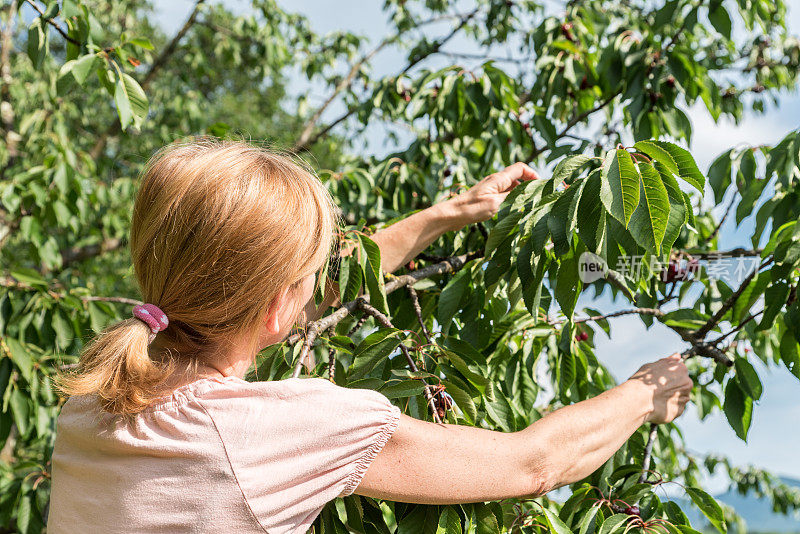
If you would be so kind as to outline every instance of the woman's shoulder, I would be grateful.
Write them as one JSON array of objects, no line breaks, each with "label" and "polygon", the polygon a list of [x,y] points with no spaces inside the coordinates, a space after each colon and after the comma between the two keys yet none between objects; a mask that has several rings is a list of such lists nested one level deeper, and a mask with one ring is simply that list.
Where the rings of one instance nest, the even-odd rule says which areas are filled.
[{"label": "woman's shoulder", "polygon": [[247,381],[237,377],[225,377],[227,378],[203,379],[188,385],[184,391],[176,390],[173,396],[187,395],[202,401],[270,401],[287,402],[291,401],[306,402],[322,402],[335,405],[344,402],[378,402],[384,404],[389,404],[388,398],[374,390],[346,388],[319,377],[292,378],[270,381]]}]

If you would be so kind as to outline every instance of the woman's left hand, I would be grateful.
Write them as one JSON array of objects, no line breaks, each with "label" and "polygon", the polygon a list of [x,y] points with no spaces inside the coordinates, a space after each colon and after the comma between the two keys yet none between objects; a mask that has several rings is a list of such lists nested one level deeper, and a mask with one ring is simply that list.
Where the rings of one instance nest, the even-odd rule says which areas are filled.
[{"label": "woman's left hand", "polygon": [[489,219],[496,214],[500,206],[510,192],[523,181],[539,179],[539,175],[525,163],[517,162],[496,173],[487,176],[473,187],[450,200],[456,211],[460,226],[484,221]]}]

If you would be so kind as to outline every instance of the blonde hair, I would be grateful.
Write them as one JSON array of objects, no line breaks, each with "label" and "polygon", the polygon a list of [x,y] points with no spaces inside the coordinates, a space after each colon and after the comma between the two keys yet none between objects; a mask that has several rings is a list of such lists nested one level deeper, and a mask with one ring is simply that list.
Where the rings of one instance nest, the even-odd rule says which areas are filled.
[{"label": "blonde hair", "polygon": [[330,254],[337,221],[332,201],[325,187],[304,164],[284,155],[242,142],[202,138],[168,145],[152,157],[145,167],[133,211],[130,246],[134,270],[144,301],[160,307],[169,318],[169,326],[158,335],[169,349],[169,358],[153,358],[149,353],[149,327],[140,319],[128,318],[105,329],[84,348],[76,373],[60,377],[59,388],[67,395],[97,394],[107,411],[124,414],[138,413],[154,401],[173,371],[176,358],[188,358],[186,363],[197,366],[197,351],[214,347],[234,337],[250,336],[254,356],[258,339],[254,333],[272,301],[283,291],[321,269]]}]

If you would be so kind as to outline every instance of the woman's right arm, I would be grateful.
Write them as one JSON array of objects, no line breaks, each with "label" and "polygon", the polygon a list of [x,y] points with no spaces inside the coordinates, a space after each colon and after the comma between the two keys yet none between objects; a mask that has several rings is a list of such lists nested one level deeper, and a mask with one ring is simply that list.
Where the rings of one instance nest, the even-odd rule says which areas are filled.
[{"label": "woman's right arm", "polygon": [[432,504],[450,504],[542,495],[553,489],[582,479],[601,466],[644,422],[665,423],[680,415],[688,401],[692,383],[679,355],[676,354],[644,366],[626,382],[593,398],[556,410],[519,432],[505,433],[467,426],[429,423],[403,415],[392,437],[371,464],[355,493],[367,496],[405,502]]}]

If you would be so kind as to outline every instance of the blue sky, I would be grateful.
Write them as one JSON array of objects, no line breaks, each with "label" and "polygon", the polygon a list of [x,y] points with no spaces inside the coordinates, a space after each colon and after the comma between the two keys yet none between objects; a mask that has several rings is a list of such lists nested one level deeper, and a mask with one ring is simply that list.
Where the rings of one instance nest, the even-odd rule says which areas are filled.
[{"label": "blue sky", "polygon": [[[759,369],[764,385],[764,395],[756,407],[749,439],[746,444],[737,438],[722,414],[717,413],[700,422],[691,407],[680,421],[690,450],[698,452],[721,452],[740,464],[754,464],[794,478],[800,478],[800,465],[794,445],[800,441],[800,382],[783,368],[766,370],[762,365]],[[778,106],[769,107],[764,115],[749,115],[738,126],[726,120],[716,124],[702,108],[693,108],[690,114],[694,127],[694,137],[691,150],[704,170],[717,155],[731,147],[743,144],[775,143],[791,130],[800,126],[800,96],[795,92],[781,98]],[[684,349],[686,345],[670,329],[656,326],[647,331],[637,317],[616,318],[612,324],[613,342],[601,334],[596,337],[598,357],[608,364],[618,379],[624,379],[644,363]],[[386,33],[387,25],[380,8],[383,2],[368,2],[361,0],[338,0],[334,2],[322,0],[285,0],[280,3],[286,8],[308,16],[317,31],[322,32],[345,29],[370,37],[374,43]],[[184,20],[193,3],[186,0],[172,0],[158,3],[159,21],[167,31],[174,31]],[[375,73],[391,72],[404,62],[402,51],[390,50],[376,57]],[[721,234],[722,249],[749,244],[746,228],[737,232],[732,224],[726,224]],[[796,34],[800,34],[800,0],[790,0],[790,26]],[[592,302],[587,298],[580,304],[611,312],[617,307],[605,298]],[[446,49],[470,52],[465,41],[454,40]],[[240,0],[226,0],[227,5],[236,10],[245,10],[250,3]],[[380,151],[387,148],[382,138],[370,138],[370,148]],[[564,2],[551,1],[545,2],[549,9],[560,9]],[[311,88],[311,94],[321,101],[326,95]],[[437,60],[439,65],[447,64],[449,59],[442,57]],[[711,483],[719,488],[723,483],[717,479]],[[338,110],[332,109],[329,114],[334,117]]]}]

